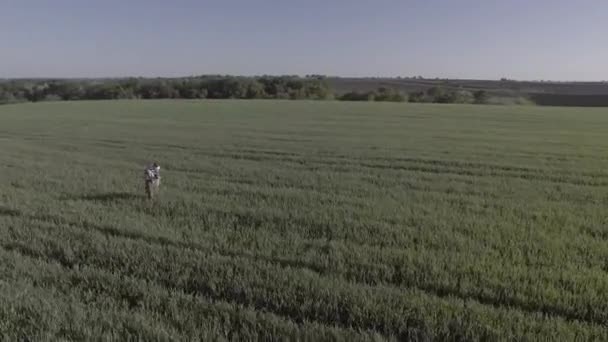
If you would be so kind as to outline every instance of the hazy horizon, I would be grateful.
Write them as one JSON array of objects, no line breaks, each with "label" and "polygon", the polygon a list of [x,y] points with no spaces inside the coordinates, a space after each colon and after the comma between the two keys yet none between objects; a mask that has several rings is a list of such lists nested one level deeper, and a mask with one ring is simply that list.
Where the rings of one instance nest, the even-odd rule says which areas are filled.
[{"label": "hazy horizon", "polygon": [[134,0],[125,3],[115,0],[87,4],[74,0],[43,1],[25,0],[0,1],[0,38],[4,43],[0,50],[0,78],[106,78],[129,77],[179,77],[208,74],[253,75],[294,75],[318,74],[343,77],[411,77],[496,80],[504,77],[517,80],[576,81],[603,81],[608,79],[608,47],[604,43],[608,25],[604,15],[608,12],[608,2],[589,0],[574,2],[562,0],[514,1],[493,3],[472,0],[452,1],[336,1],[329,3],[317,0],[300,3],[270,0],[262,3],[232,0],[219,3],[189,0],[169,2]]}]

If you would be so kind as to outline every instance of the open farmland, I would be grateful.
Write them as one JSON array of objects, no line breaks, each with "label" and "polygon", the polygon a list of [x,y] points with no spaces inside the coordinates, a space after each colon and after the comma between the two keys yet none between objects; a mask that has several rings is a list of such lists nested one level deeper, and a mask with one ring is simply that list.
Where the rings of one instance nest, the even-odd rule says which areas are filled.
[{"label": "open farmland", "polygon": [[[254,339],[347,340],[608,340],[608,318],[608,110],[602,109],[430,105],[426,104],[259,101],[140,101],[40,103],[0,106],[0,335],[3,340],[109,339],[180,340]],[[159,202],[151,205],[143,199],[143,166],[154,158],[162,167],[162,194]]]}]

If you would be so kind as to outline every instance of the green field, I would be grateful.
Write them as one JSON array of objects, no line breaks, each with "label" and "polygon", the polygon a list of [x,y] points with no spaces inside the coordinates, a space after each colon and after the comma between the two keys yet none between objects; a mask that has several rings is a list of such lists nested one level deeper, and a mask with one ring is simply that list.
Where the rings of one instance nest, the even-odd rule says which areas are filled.
[{"label": "green field", "polygon": [[[429,105],[258,100],[254,101],[141,101],[40,103],[0,106],[0,336],[2,340],[85,340],[90,339],[193,340],[391,340],[608,340],[608,172],[608,110],[600,109]],[[162,196],[156,204],[144,200],[143,166],[154,158],[163,166]]]}]

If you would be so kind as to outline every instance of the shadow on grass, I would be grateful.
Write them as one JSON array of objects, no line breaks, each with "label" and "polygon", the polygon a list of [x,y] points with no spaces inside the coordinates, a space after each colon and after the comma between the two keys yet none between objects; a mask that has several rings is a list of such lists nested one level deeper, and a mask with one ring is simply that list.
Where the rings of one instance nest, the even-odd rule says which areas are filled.
[{"label": "shadow on grass", "polygon": [[72,200],[76,200],[97,202],[108,203],[118,202],[122,201],[135,200],[141,197],[136,195],[132,193],[120,192],[114,192],[110,193],[93,194],[81,196],[74,196],[66,197],[63,199]]},{"label": "shadow on grass", "polygon": [[17,217],[22,215],[21,211],[13,209],[6,207],[0,206],[0,216]]}]

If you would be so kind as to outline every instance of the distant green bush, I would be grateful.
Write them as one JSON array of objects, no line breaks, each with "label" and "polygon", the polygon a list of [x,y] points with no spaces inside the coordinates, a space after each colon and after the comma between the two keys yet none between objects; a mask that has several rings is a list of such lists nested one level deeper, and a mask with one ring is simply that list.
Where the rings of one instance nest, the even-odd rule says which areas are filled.
[{"label": "distant green bush", "polygon": [[409,102],[416,103],[428,102],[425,100],[427,99],[424,92],[422,91],[417,91],[409,94]]},{"label": "distant green bush", "polygon": [[379,87],[375,97],[375,101],[383,101],[398,102],[402,102],[406,101],[406,97],[402,94],[396,91],[395,89],[383,87]]},{"label": "distant green bush", "polygon": [[6,104],[13,103],[17,102],[17,100],[13,93],[4,91],[0,91],[0,104]]},{"label": "distant green bush", "polygon": [[344,101],[366,101],[389,102],[403,102],[407,101],[407,96],[393,89],[384,87],[380,87],[375,91],[365,92],[361,93],[357,92],[350,92],[346,93],[339,97],[339,100]]},{"label": "distant green bush", "polygon": [[409,94],[409,101],[417,103],[463,103],[461,104],[474,103],[475,101],[474,94],[467,90],[460,89],[448,91],[441,87],[436,86],[428,89],[425,92],[421,91],[416,91]]},{"label": "distant green bush", "polygon": [[488,97],[489,99],[488,93],[484,90],[478,90],[473,93],[474,103],[477,104],[486,104],[488,101]]},{"label": "distant green bush", "polygon": [[59,96],[54,94],[49,94],[44,97],[43,101],[60,101],[63,99]]},{"label": "distant green bush", "polygon": [[339,100],[344,101],[374,101],[375,97],[374,97],[373,93],[369,92],[368,93],[348,92],[339,97]]}]

